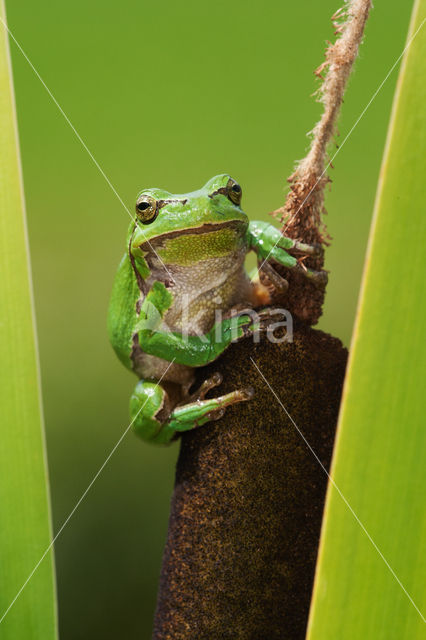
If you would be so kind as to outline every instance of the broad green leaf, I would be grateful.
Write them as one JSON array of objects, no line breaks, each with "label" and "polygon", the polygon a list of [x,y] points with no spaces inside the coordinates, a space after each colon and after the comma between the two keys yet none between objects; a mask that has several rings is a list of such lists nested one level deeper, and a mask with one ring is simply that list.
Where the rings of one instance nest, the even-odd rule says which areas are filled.
[{"label": "broad green leaf", "polygon": [[[0,639],[5,640],[53,640],[56,636],[56,610],[52,552],[48,552],[29,581],[25,583],[51,543],[51,533],[42,414],[27,235],[11,71],[6,29],[0,24],[0,307],[0,620]],[[0,14],[5,21],[4,6],[0,3]]]},{"label": "broad green leaf", "polygon": [[404,57],[399,79],[377,197],[374,219],[345,389],[331,474],[333,481],[329,487],[308,634],[308,640],[418,640],[426,638],[426,401],[425,383],[426,361],[425,317],[426,313],[426,21],[426,0],[421,0],[415,4],[408,42],[412,41]]}]

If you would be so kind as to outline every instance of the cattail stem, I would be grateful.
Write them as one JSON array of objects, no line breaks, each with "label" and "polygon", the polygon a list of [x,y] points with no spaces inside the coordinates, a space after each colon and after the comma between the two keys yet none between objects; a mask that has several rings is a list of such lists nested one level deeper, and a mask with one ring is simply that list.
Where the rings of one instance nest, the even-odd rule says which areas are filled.
[{"label": "cattail stem", "polygon": [[[335,33],[338,37],[335,43],[328,46],[325,61],[315,72],[319,78],[323,78],[323,82],[317,93],[319,101],[324,105],[322,116],[312,131],[312,141],[307,155],[298,164],[294,172],[288,179],[290,189],[284,205],[271,214],[281,219],[283,234],[296,240],[310,244],[328,245],[330,239],[324,223],[324,191],[329,179],[327,171],[330,164],[327,149],[336,131],[336,124],[348,79],[356,59],[371,6],[371,0],[348,0],[344,8],[335,13],[332,18]],[[279,273],[289,282],[289,293],[283,301],[278,295],[273,299],[277,303],[283,303],[292,314],[311,325],[316,323],[322,312],[325,289],[320,290],[302,278],[282,268],[278,268]],[[324,253],[313,258],[306,255],[303,264],[315,270],[321,270],[324,265]]]},{"label": "cattail stem", "polygon": [[324,71],[325,76],[322,84],[318,91],[319,100],[324,106],[323,114],[313,130],[311,146],[305,158],[299,162],[294,172],[289,179],[291,187],[284,207],[277,211],[283,223],[283,232],[293,238],[310,243],[316,242],[327,243],[328,237],[323,225],[322,216],[324,208],[324,190],[329,179],[326,172],[329,163],[327,149],[335,133],[335,129],[346,86],[361,43],[372,0],[349,0],[344,8],[335,13],[332,18],[335,33],[339,36],[335,43],[328,46],[324,63],[314,73],[321,78]]}]

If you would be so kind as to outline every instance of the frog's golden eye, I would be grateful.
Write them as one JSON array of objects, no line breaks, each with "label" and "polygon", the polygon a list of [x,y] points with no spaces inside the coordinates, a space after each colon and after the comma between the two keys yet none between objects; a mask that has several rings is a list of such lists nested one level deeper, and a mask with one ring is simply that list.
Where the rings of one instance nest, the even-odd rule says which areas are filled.
[{"label": "frog's golden eye", "polygon": [[157,200],[151,196],[147,195],[143,195],[138,198],[136,205],[136,214],[139,220],[144,224],[148,224],[152,222],[155,218],[158,212]]},{"label": "frog's golden eye", "polygon": [[226,189],[227,189],[227,193],[228,197],[234,204],[239,205],[241,202],[242,195],[242,191],[241,186],[231,178],[228,181]]}]

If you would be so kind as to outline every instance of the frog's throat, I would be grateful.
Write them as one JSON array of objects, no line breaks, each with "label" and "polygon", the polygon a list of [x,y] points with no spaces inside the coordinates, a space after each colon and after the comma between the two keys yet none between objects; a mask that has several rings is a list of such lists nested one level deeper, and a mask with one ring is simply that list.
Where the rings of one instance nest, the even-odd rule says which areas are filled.
[{"label": "frog's throat", "polygon": [[247,222],[240,220],[227,220],[229,221],[214,223],[206,223],[193,227],[187,227],[166,232],[155,237],[148,241],[144,241],[133,248],[138,248],[144,251],[152,250],[152,246],[161,245],[167,240],[184,235],[199,234],[206,234],[210,232],[216,232],[222,229],[233,229],[237,230],[241,233],[245,226],[247,228]]}]

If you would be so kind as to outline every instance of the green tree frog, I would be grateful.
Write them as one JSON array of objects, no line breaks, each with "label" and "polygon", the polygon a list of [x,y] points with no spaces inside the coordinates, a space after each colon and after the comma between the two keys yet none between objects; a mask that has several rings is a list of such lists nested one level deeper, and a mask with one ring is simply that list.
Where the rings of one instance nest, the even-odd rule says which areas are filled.
[{"label": "green tree frog", "polygon": [[305,268],[286,250],[295,249],[307,254],[314,253],[317,249],[282,236],[276,228],[265,222],[249,221],[241,206],[242,189],[227,173],[211,178],[201,190],[177,196],[158,188],[143,190],[137,199],[135,218],[130,225],[126,241],[126,249],[115,278],[108,315],[108,332],[113,348],[124,365],[137,374],[139,380],[129,402],[133,429],[144,439],[156,443],[168,443],[180,433],[221,417],[227,406],[251,399],[252,389],[242,389],[214,398],[206,398],[206,393],[222,381],[219,373],[204,382],[198,391],[190,393],[194,380],[194,369],[214,361],[233,341],[249,335],[257,328],[248,310],[267,305],[269,301],[268,290],[259,282],[251,282],[244,268],[246,254],[251,250],[256,252],[261,267],[275,287],[284,289],[287,283],[273,269],[274,261],[290,269],[299,269],[308,277],[320,281],[323,274]]}]

